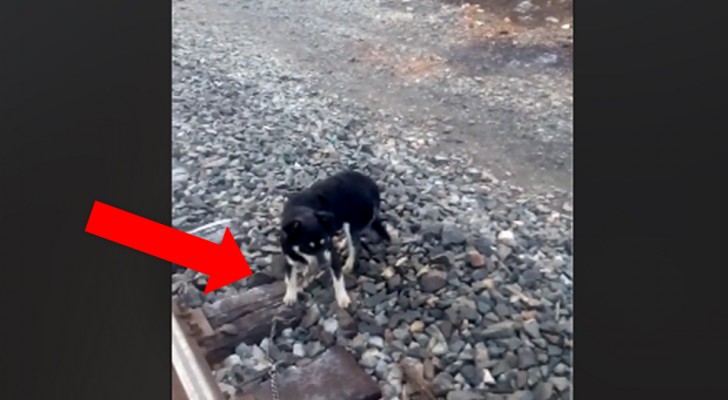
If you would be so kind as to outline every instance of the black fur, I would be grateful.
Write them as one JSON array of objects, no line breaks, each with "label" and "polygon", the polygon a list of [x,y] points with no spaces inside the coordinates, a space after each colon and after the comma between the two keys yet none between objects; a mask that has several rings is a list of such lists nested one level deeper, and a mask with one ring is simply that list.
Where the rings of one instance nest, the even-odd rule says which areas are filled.
[{"label": "black fur", "polygon": [[[379,189],[372,179],[356,171],[347,170],[315,183],[308,188],[290,196],[283,209],[280,237],[282,250],[289,258],[303,264],[307,260],[293,250],[296,246],[302,253],[322,259],[322,255],[326,249],[331,253],[331,271],[335,279],[341,276],[341,264],[333,244],[333,238],[345,223],[349,224],[353,244],[357,250],[361,246],[360,233],[369,227],[383,239],[391,240],[379,215],[381,199]],[[291,266],[286,262],[286,275],[291,278]]]}]

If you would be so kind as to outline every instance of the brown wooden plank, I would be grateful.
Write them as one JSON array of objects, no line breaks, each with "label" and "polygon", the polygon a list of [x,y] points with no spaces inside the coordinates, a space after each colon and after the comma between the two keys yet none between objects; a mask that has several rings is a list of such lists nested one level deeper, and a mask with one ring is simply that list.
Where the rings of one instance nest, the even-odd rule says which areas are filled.
[{"label": "brown wooden plank", "polygon": [[[324,400],[380,400],[381,392],[377,384],[358,364],[352,355],[342,347],[336,346],[326,351],[309,364],[301,368],[290,367],[278,374],[277,382],[280,400],[305,400],[309,399]],[[261,387],[252,393],[256,400],[273,400],[269,382],[263,382]]]},{"label": "brown wooden plank", "polygon": [[295,326],[300,322],[302,313],[282,306],[270,308],[265,308],[240,318],[228,325],[232,328],[217,330],[213,335],[200,339],[199,343],[207,352],[206,359],[211,365],[215,365],[234,352],[235,347],[241,343],[245,343],[250,345],[260,343],[260,341],[269,336],[273,319],[277,317],[281,319],[277,323],[277,334],[285,328]]},{"label": "brown wooden plank", "polygon": [[213,334],[200,338],[199,343],[207,352],[206,359],[211,365],[215,365],[234,352],[235,347],[241,343],[251,344],[258,344],[263,339],[269,336],[274,317],[278,319],[276,323],[277,333],[288,327],[298,324],[304,314],[303,302],[299,302],[290,307],[284,305],[282,299],[286,286],[281,282],[276,282],[271,284],[255,287],[237,295],[226,298],[212,304],[203,306],[203,310],[208,322],[214,329]]},{"label": "brown wooden plank", "polygon": [[241,317],[258,310],[263,307],[280,304],[285,291],[285,284],[280,281],[273,283],[255,287],[248,289],[237,295],[228,297],[211,304],[207,304],[203,306],[203,310],[208,321],[213,328],[217,328],[222,325],[229,323]]}]

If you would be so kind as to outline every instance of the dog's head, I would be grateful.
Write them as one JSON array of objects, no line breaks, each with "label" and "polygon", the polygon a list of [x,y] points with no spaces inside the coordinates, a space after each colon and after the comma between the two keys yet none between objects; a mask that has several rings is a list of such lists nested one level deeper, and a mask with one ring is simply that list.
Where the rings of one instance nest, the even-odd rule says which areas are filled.
[{"label": "dog's head", "polygon": [[306,210],[295,215],[283,224],[281,232],[281,239],[293,247],[297,248],[300,252],[311,255],[318,255],[323,253],[332,237],[333,233],[332,227],[334,223],[334,215],[329,212]]}]

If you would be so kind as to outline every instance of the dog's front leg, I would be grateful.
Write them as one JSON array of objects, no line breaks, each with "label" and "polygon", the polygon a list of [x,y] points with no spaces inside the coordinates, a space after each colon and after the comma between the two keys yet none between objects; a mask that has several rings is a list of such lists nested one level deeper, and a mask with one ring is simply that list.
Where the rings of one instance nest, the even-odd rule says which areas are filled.
[{"label": "dog's front leg", "polygon": [[285,277],[286,291],[284,296],[283,301],[285,305],[291,305],[297,301],[298,289],[299,291],[298,282],[298,268],[302,263],[289,257],[286,257],[285,273]]},{"label": "dog's front leg", "polygon": [[344,309],[348,307],[351,301],[346,291],[341,263],[340,262],[339,256],[332,244],[329,249],[330,265],[334,291],[337,304],[340,308]]},{"label": "dog's front leg", "polygon": [[315,257],[303,254],[297,246],[289,246],[283,243],[282,248],[286,258],[285,275],[286,291],[283,300],[284,304],[290,305],[296,302],[299,289],[298,280],[298,273],[300,268],[305,271],[309,271],[310,265],[316,263]]},{"label": "dog's front leg", "polygon": [[348,248],[348,255],[343,268],[344,273],[350,273],[353,269],[356,259],[357,248],[359,243],[358,231],[356,235],[355,239],[350,230],[350,224],[345,222],[343,225],[343,230],[345,234]]}]

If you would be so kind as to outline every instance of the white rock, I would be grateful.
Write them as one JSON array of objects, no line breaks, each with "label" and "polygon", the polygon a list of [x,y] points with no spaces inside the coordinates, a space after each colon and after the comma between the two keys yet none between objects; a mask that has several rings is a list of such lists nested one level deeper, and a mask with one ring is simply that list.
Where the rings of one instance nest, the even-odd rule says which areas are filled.
[{"label": "white rock", "polygon": [[293,349],[292,351],[294,355],[301,358],[305,356],[305,353],[303,345],[300,343],[296,343],[293,345]]},{"label": "white rock", "polygon": [[448,347],[447,343],[441,342],[438,341],[432,348],[432,351],[431,349],[433,355],[438,356],[445,355],[448,351]]},{"label": "white rock", "polygon": [[242,360],[240,356],[236,354],[232,354],[225,359],[223,363],[226,367],[233,367],[231,366],[242,364]]},{"label": "white rock", "polygon": [[368,342],[370,345],[381,349],[382,348],[384,347],[384,339],[378,336],[374,336],[369,338]]},{"label": "white rock", "polygon": [[496,381],[490,372],[487,368],[483,369],[484,375],[483,383],[490,385],[495,385],[496,383]]},{"label": "white rock", "polygon": [[[266,360],[267,358],[263,349],[257,345],[252,347],[252,358],[258,360]],[[267,342],[263,343],[262,341],[261,344],[267,348],[268,344]]]},{"label": "white rock", "polygon": [[513,246],[516,244],[514,232],[510,230],[504,230],[499,233],[497,237],[498,241],[509,246]]},{"label": "white rock", "polygon": [[323,324],[323,327],[325,331],[331,334],[333,334],[337,331],[338,327],[338,321],[335,319],[331,318],[326,320],[325,320]]},{"label": "white rock", "polygon": [[229,397],[227,398],[234,398],[236,393],[236,388],[233,386],[229,384],[221,382],[218,382],[218,386],[223,395],[228,395]]},{"label": "white rock", "polygon": [[380,351],[376,349],[368,349],[362,354],[360,362],[361,365],[367,368],[374,368],[377,364],[381,357]]}]

